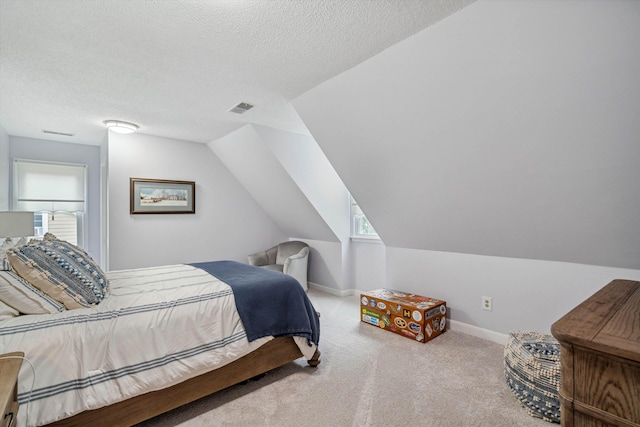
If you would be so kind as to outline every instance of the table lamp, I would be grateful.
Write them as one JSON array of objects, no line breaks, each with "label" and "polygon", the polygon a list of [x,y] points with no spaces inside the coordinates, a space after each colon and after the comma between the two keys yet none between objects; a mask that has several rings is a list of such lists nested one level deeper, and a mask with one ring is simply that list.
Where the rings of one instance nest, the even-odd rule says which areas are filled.
[{"label": "table lamp", "polygon": [[34,212],[8,211],[2,211],[0,214],[0,238],[4,237],[9,238],[34,236]]}]

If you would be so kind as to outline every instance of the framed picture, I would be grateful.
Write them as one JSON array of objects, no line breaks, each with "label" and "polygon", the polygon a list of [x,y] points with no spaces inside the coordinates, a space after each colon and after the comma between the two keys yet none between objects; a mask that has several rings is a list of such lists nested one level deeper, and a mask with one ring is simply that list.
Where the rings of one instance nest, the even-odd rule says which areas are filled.
[{"label": "framed picture", "polygon": [[191,181],[179,181],[152,179],[130,178],[130,214],[174,214],[195,213],[195,182]]}]

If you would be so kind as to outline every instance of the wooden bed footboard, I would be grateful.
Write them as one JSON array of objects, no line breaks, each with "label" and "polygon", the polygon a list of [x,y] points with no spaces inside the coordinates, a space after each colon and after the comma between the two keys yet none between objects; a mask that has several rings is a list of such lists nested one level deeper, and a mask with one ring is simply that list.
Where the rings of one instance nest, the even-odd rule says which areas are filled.
[{"label": "wooden bed footboard", "polygon": [[[83,412],[74,416],[52,423],[47,426],[78,426],[107,427],[130,426],[181,406],[286,364],[303,356],[292,337],[278,337],[268,342],[254,351],[235,361],[218,369],[211,371],[164,389],[147,393],[98,409]],[[312,359],[308,361],[309,365],[315,367],[320,363],[320,353],[317,349]]]}]

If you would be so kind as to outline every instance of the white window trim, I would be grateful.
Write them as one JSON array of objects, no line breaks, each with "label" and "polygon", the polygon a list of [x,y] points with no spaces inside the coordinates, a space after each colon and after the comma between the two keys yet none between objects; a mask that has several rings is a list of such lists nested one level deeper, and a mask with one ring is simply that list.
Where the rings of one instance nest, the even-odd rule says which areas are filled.
[{"label": "white window trim", "polygon": [[371,237],[357,236],[353,236],[349,238],[352,242],[361,243],[377,244],[381,244],[383,243],[380,237],[376,237],[372,236]]},{"label": "white window trim", "polygon": [[378,234],[373,235],[371,234],[361,234],[357,233],[355,222],[355,218],[354,207],[358,208],[368,223],[371,224],[364,214],[355,200],[352,195],[350,197],[350,210],[349,208],[350,216],[350,237],[351,241],[357,242],[376,243],[381,243],[381,240]]},{"label": "white window trim", "polygon": [[12,162],[13,190],[11,200],[13,210],[17,209],[18,203],[19,192],[18,171],[15,165],[19,162],[48,164],[79,167],[84,167],[84,209],[82,212],[82,216],[77,218],[78,224],[78,239],[77,246],[87,250],[88,232],[88,164],[76,163],[56,162],[18,158],[14,158]]}]

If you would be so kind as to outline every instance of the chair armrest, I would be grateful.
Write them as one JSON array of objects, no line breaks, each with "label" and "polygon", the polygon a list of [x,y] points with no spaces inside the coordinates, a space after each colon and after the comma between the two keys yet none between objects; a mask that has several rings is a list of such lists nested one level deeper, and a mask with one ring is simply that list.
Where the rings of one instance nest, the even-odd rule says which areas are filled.
[{"label": "chair armrest", "polygon": [[285,266],[287,263],[291,263],[291,262],[299,259],[306,258],[308,257],[309,249],[307,248],[303,248],[300,252],[287,258],[286,262],[285,260]]},{"label": "chair armrest", "polygon": [[291,256],[286,259],[283,268],[283,273],[287,274],[296,278],[301,285],[306,291],[308,286],[307,283],[308,256],[310,248],[306,247],[296,254]]},{"label": "chair armrest", "polygon": [[266,265],[269,263],[267,252],[268,251],[263,251],[248,255],[248,261],[249,265],[257,266],[261,266]]}]

